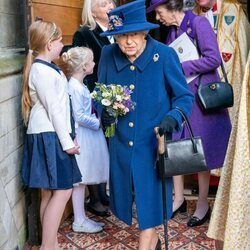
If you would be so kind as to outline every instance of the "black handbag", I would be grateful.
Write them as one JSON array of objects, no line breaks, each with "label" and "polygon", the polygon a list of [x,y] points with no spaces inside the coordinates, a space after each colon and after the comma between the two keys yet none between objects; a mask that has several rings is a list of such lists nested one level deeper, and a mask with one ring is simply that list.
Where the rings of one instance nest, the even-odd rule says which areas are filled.
[{"label": "black handbag", "polygon": [[194,137],[190,124],[187,118],[181,109],[175,108],[181,115],[186,124],[188,130],[191,138],[182,139],[178,140],[166,140],[165,143],[164,162],[164,166],[158,166],[163,169],[163,173],[166,177],[170,177],[178,175],[185,175],[199,172],[204,171],[208,171],[204,154],[203,146],[201,137]]},{"label": "black handbag", "polygon": [[232,107],[234,103],[234,98],[233,89],[231,85],[228,81],[226,73],[222,62],[221,66],[225,82],[214,82],[206,84],[205,85],[201,84],[201,77],[200,79],[198,89],[198,95],[200,102],[202,106],[205,110],[210,111],[217,110],[225,108]]}]

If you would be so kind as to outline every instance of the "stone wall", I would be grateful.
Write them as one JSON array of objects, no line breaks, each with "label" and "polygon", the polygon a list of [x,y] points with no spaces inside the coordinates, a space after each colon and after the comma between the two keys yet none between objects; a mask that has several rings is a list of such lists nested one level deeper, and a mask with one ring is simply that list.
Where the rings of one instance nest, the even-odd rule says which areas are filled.
[{"label": "stone wall", "polygon": [[25,0],[0,0],[0,28],[1,32],[0,41],[0,150],[0,239],[0,250],[22,249],[26,238],[26,224],[25,199],[23,187],[20,178],[20,167],[22,151],[23,137],[24,134],[20,110],[21,76],[21,71],[23,66],[24,54],[24,48],[26,44],[25,13]]}]

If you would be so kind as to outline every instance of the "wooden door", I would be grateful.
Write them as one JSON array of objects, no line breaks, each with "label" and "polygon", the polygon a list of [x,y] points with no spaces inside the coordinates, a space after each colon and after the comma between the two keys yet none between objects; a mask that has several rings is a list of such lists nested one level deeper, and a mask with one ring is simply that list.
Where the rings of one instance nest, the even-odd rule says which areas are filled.
[{"label": "wooden door", "polygon": [[29,20],[30,18],[30,23],[34,21],[36,17],[40,17],[44,19],[43,20],[55,22],[62,30],[63,34],[63,43],[66,45],[70,45],[72,42],[72,37],[74,33],[79,27],[81,23],[81,17],[83,2],[83,0],[28,0],[28,7],[30,15]]},{"label": "wooden door", "polygon": [[[44,19],[42,20],[51,21],[57,24],[62,30],[63,38],[62,40],[65,46],[66,47],[72,44],[72,39],[75,32],[80,26],[81,22],[82,8],[84,0],[28,0],[28,24],[32,23],[38,17]],[[63,70],[66,75],[68,75],[68,70],[67,72],[66,66],[61,59],[54,62]]]}]

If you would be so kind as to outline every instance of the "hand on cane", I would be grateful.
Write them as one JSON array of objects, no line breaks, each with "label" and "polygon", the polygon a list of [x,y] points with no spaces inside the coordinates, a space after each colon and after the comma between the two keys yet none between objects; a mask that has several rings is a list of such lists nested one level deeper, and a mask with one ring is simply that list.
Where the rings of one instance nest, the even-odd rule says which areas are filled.
[{"label": "hand on cane", "polygon": [[176,128],[178,124],[177,122],[174,118],[170,116],[166,116],[161,122],[159,126],[159,130],[158,131],[160,136],[161,136],[166,133],[172,133],[175,128]]}]

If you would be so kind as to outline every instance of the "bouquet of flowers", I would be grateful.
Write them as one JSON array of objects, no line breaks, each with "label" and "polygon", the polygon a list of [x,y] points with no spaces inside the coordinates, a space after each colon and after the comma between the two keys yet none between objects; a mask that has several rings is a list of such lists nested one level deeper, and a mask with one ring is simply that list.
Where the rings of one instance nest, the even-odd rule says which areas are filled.
[{"label": "bouquet of flowers", "polygon": [[96,83],[96,87],[94,91],[91,93],[91,97],[96,101],[102,104],[110,116],[114,117],[116,120],[116,122],[110,126],[106,128],[105,135],[107,137],[111,137],[115,135],[115,127],[118,121],[118,117],[126,114],[135,108],[135,104],[136,103],[131,100],[131,95],[133,91],[134,87],[134,85],[126,86],[124,86],[113,84],[106,85],[101,83]]}]

